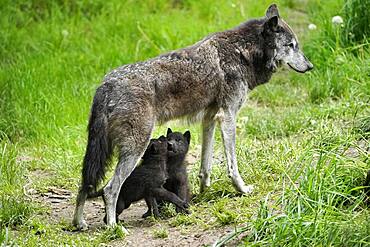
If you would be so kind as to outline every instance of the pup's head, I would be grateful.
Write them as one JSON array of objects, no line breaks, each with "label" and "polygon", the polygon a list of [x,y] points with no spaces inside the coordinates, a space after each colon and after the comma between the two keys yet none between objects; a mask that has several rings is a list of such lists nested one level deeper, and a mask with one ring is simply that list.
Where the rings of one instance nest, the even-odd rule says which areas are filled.
[{"label": "pup's head", "polygon": [[269,7],[266,12],[265,21],[263,25],[263,36],[269,45],[264,49],[269,49],[273,48],[273,50],[267,52],[272,57],[270,65],[272,70],[276,70],[277,66],[283,63],[287,65],[292,69],[300,73],[304,73],[312,69],[313,67],[312,63],[307,59],[303,53],[299,48],[298,40],[295,34],[288,24],[282,19],[280,17],[278,9],[276,5],[272,3]]},{"label": "pup's head", "polygon": [[190,133],[191,132],[187,131],[183,134],[179,132],[174,132],[169,128],[168,127],[167,133],[168,151],[168,155],[169,157],[174,156],[185,155],[188,151],[189,146],[190,142]]},{"label": "pup's head", "polygon": [[152,157],[167,157],[168,147],[168,143],[166,139],[166,137],[162,136],[157,139],[151,139],[149,144],[142,158],[145,159]]}]

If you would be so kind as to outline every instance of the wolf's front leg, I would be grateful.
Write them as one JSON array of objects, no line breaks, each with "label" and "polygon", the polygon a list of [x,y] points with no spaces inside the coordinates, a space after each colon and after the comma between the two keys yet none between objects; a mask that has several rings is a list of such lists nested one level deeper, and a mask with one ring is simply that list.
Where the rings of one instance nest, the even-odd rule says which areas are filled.
[{"label": "wolf's front leg", "polygon": [[236,114],[229,111],[224,111],[221,119],[220,120],[221,130],[223,141],[226,159],[227,159],[228,171],[229,177],[231,177],[234,187],[239,191],[246,194],[251,193],[253,189],[253,185],[246,186],[244,182],[239,173],[237,163],[235,146],[236,142],[235,135],[236,137]]}]

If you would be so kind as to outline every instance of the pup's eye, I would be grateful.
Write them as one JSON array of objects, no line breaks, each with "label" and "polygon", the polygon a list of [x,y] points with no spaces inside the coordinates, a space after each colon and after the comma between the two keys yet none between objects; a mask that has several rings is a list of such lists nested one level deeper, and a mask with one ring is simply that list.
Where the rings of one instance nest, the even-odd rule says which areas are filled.
[{"label": "pup's eye", "polygon": [[290,48],[294,48],[294,44],[292,43],[288,43],[290,44],[286,44],[285,46],[289,46]]}]

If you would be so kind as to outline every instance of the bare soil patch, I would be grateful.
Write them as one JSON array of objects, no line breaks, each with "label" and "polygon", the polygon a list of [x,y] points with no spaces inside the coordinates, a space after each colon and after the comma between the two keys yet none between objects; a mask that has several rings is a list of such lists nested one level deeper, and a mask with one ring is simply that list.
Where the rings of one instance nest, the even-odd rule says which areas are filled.
[{"label": "bare soil patch", "polygon": [[[193,225],[180,226],[174,227],[169,224],[169,219],[163,219],[156,221],[140,218],[147,210],[144,200],[134,204],[128,209],[123,212],[120,217],[129,233],[124,239],[115,240],[105,245],[108,246],[210,246],[218,239],[234,230],[234,226],[227,226],[209,229],[205,230],[199,226]],[[69,224],[72,220],[76,195],[72,191],[65,189],[52,186],[43,189],[43,191],[38,191],[32,188],[30,184],[25,192],[33,199],[51,210],[48,211],[48,221],[52,224]],[[94,233],[105,228],[103,218],[105,213],[103,200],[99,198],[87,201],[85,205],[85,218],[89,226],[88,232]],[[36,170],[31,173],[31,181],[42,175],[42,177],[48,176],[46,172]],[[197,155],[192,154],[187,156],[188,169],[195,163]],[[169,236],[162,238],[159,237],[154,233],[159,231],[166,231]],[[77,232],[65,231],[71,234],[80,234]]]}]

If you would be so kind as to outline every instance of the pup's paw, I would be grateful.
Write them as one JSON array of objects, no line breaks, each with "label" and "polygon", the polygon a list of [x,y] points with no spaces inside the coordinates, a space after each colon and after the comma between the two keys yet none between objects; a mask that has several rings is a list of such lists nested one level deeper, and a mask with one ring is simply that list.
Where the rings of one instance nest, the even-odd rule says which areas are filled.
[{"label": "pup's paw", "polygon": [[184,207],[179,208],[181,207],[176,207],[176,212],[179,213],[187,214],[191,214],[190,210],[188,209],[190,206],[189,204],[185,202],[183,206]]},{"label": "pup's paw", "polygon": [[141,216],[143,217],[141,218],[146,218],[150,216],[152,216],[152,212],[149,210]]},{"label": "pup's paw", "polygon": [[185,209],[181,212],[187,215],[191,214],[191,211],[189,209]]}]

